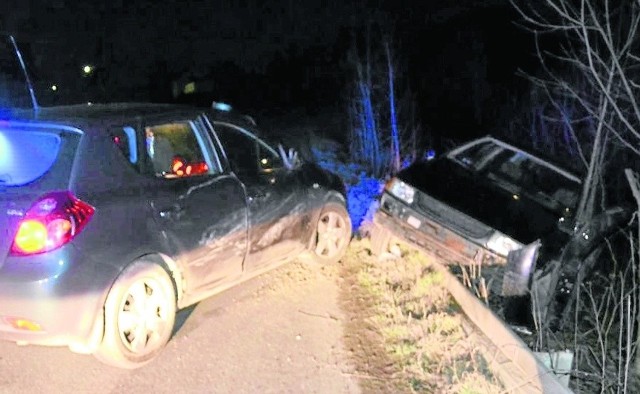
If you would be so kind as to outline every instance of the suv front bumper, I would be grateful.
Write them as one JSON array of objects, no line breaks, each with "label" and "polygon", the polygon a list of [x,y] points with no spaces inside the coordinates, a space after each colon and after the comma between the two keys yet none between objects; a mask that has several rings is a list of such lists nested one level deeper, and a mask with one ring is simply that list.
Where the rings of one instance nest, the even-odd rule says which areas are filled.
[{"label": "suv front bumper", "polygon": [[372,243],[376,249],[376,253],[384,252],[388,245],[390,237],[437,257],[447,263],[452,264],[463,264],[480,263],[484,265],[498,264],[502,265],[506,263],[506,258],[495,253],[450,229],[421,213],[405,205],[393,209],[393,214],[381,208],[376,213],[374,217],[374,229],[372,233]]}]

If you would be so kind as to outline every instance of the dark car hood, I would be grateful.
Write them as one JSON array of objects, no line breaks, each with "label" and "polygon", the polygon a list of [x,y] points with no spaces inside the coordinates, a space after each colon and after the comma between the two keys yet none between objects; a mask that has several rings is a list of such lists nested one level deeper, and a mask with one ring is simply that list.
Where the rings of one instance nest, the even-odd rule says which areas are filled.
[{"label": "dark car hood", "polygon": [[427,194],[505,234],[522,243],[527,244],[538,239],[543,239],[551,233],[558,233],[557,223],[560,216],[555,212],[550,211],[539,203],[523,195],[519,195],[515,197],[513,193],[501,188],[482,174],[470,170],[446,158],[441,158],[430,162],[418,162],[399,173],[398,178]]}]

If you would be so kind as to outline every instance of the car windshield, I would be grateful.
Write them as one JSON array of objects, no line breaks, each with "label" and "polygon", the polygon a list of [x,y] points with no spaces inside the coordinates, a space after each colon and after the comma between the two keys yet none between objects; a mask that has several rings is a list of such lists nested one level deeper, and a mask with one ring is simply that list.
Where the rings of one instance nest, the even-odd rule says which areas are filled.
[{"label": "car windshield", "polygon": [[500,188],[513,194],[515,199],[524,194],[549,209],[560,215],[566,215],[576,207],[580,193],[580,182],[564,174],[550,165],[527,154],[490,141],[484,141],[461,151],[450,157],[457,163],[476,172],[478,176],[485,177]]}]

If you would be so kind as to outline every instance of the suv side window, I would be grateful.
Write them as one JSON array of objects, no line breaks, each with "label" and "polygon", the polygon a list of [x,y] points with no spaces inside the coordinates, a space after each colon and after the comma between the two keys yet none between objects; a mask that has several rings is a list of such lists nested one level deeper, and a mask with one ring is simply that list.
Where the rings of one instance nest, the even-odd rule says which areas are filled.
[{"label": "suv side window", "polygon": [[226,123],[220,122],[214,122],[215,131],[223,147],[232,170],[240,176],[247,175],[256,175],[260,173],[267,173],[283,167],[283,163],[276,151],[268,145],[247,131],[240,127]]},{"label": "suv side window", "polygon": [[145,126],[146,152],[154,174],[159,177],[170,178],[195,176],[216,173],[217,166],[211,162],[211,154],[204,154],[209,151],[207,142],[202,140],[202,136],[196,131],[193,124],[189,122],[175,122]]}]

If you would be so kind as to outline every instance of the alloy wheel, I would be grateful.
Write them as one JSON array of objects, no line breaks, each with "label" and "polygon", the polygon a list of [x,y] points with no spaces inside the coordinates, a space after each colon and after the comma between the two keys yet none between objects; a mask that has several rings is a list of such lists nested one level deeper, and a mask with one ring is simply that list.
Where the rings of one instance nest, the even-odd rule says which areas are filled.
[{"label": "alloy wheel", "polygon": [[349,241],[347,223],[343,216],[336,212],[329,211],[324,213],[323,214],[318,222],[317,231],[317,241],[315,249],[316,255],[327,258],[331,258],[342,252],[345,244]]}]

